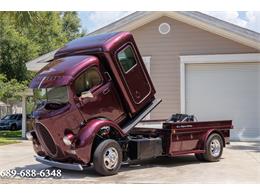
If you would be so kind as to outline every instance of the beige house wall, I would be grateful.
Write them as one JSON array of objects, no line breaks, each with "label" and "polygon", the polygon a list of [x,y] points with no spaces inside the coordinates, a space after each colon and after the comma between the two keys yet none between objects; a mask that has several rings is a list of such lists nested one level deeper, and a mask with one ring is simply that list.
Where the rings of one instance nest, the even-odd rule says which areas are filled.
[{"label": "beige house wall", "polygon": [[[176,113],[180,112],[180,56],[187,55],[225,54],[250,53],[260,52],[255,49],[243,45],[217,35],[167,17],[162,17],[132,31],[141,53],[144,56],[151,56],[151,76],[157,91],[157,97],[164,99],[160,106],[152,112],[151,117],[153,119],[161,119],[169,117],[171,113]],[[161,35],[158,30],[159,25],[164,22],[170,23],[171,31],[166,35]]]}]

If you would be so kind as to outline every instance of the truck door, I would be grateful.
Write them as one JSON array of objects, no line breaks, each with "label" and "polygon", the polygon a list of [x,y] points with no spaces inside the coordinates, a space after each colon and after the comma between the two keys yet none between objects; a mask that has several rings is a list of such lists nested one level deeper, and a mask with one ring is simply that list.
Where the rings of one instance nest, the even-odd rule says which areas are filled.
[{"label": "truck door", "polygon": [[[144,72],[144,68],[145,68],[141,63],[136,56],[134,49],[131,44],[128,44],[118,51],[116,55],[120,68],[123,73],[123,77],[124,81],[134,103],[136,104],[140,104],[151,91],[151,87],[147,78]],[[137,82],[137,81],[141,81],[142,82]]]},{"label": "truck door", "polygon": [[88,93],[92,95],[79,100],[81,101],[79,108],[85,119],[86,120],[97,117],[104,117],[113,120],[117,121],[121,117],[124,112],[119,99],[113,83],[112,81],[106,81],[102,76],[97,66],[92,66],[80,75],[74,82],[74,88],[77,98],[81,98],[82,93]]}]

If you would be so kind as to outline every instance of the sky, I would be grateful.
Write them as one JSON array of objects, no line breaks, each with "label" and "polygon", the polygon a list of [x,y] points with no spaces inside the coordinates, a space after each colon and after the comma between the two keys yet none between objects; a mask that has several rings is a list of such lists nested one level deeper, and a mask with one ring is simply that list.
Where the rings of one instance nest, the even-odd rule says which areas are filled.
[{"label": "sky", "polygon": [[[260,33],[260,11],[210,11],[208,12],[204,11],[203,13],[207,14],[220,19],[234,24],[243,27]],[[83,29],[88,33],[89,33],[95,30],[111,23],[115,21],[132,13],[134,12],[122,11],[103,11],[105,12],[99,11],[87,11],[85,12],[79,12],[79,16],[81,20],[81,24]]]}]

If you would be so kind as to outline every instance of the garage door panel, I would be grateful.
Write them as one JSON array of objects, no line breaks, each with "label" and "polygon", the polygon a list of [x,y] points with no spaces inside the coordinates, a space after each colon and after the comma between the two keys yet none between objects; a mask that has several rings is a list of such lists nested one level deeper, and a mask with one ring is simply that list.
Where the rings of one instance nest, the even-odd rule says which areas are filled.
[{"label": "garage door panel", "polygon": [[232,139],[249,140],[260,139],[260,103],[259,105],[260,97],[260,64],[251,63],[249,64],[203,64],[197,65],[191,64],[186,66],[186,112],[197,116],[199,120],[215,120],[232,119],[235,129],[231,134]]}]

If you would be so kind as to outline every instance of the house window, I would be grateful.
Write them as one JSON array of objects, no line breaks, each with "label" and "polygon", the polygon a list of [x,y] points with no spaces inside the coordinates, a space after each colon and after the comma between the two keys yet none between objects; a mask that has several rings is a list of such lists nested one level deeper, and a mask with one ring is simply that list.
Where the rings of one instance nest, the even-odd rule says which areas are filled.
[{"label": "house window", "polygon": [[87,91],[88,91],[93,88],[97,86],[102,83],[102,79],[97,69],[95,68],[91,68],[87,70],[75,80],[74,86],[76,93],[76,94],[78,97],[81,96],[81,93]]},{"label": "house window", "polygon": [[117,57],[124,72],[127,73],[130,69],[136,65],[136,60],[132,49],[131,46],[128,46],[125,48],[117,54]]},{"label": "house window", "polygon": [[17,120],[21,120],[22,119],[22,115],[20,114],[18,115],[17,116]]}]

